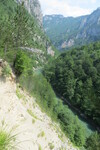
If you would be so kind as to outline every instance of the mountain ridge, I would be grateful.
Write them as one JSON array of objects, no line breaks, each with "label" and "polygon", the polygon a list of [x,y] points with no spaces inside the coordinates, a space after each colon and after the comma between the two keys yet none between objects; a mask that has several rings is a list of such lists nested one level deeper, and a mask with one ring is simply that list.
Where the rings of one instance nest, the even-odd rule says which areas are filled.
[{"label": "mountain ridge", "polygon": [[[50,15],[44,16],[43,21],[44,30],[51,40],[56,47],[61,50],[62,49],[66,49],[71,47],[76,46],[87,44],[91,42],[94,42],[100,40],[100,8],[98,8],[89,15],[82,16],[76,17],[65,17],[61,15]],[[98,35],[99,33],[99,37]]]}]

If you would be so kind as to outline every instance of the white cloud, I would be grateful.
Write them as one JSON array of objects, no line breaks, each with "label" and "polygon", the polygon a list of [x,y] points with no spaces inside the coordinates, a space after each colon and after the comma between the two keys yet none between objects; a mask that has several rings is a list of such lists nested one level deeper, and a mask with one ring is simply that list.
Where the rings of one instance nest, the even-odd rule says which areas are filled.
[{"label": "white cloud", "polygon": [[[66,0],[40,0],[40,2],[42,6],[43,13],[44,15],[47,14],[61,14],[65,16],[75,16],[73,17],[89,14],[91,11],[90,10],[85,8],[81,8],[80,6],[73,6],[69,5],[68,1]],[[91,0],[94,1],[96,0]]]},{"label": "white cloud", "polygon": [[96,3],[96,0],[91,0],[91,1],[93,4]]}]

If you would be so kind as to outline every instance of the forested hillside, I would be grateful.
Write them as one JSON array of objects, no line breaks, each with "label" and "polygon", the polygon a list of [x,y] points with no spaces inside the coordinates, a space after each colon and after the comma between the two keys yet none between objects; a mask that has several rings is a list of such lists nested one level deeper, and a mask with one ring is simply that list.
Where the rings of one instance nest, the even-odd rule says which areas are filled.
[{"label": "forested hillside", "polygon": [[[0,43],[0,55],[2,55],[2,57],[12,58],[12,60],[14,59],[15,55],[12,54],[14,54],[20,49],[27,50],[31,53],[31,57],[35,58],[33,59],[34,67],[41,65],[45,62],[47,61],[47,57],[51,56],[52,54],[54,55],[54,50],[53,52],[52,47],[49,43],[50,43],[43,31],[38,24],[37,20],[31,15],[28,12],[25,8],[24,5],[24,3],[21,4],[17,3],[13,0],[7,0],[9,1],[4,0],[6,1],[0,1],[0,36],[1,34]],[[52,53],[49,53],[49,50],[47,49],[51,46],[51,52]],[[46,45],[47,41],[48,43],[48,47]],[[4,52],[6,53],[3,53]]]},{"label": "forested hillside", "polygon": [[65,17],[61,15],[48,15],[44,16],[43,21],[43,25],[46,33],[49,37],[55,46],[60,50],[65,50],[72,47],[87,44],[92,42],[99,41],[100,39],[100,8],[99,8],[93,12],[89,15],[77,17],[76,18],[72,17]]},{"label": "forested hillside", "polygon": [[79,109],[83,113],[90,118],[92,118],[95,123],[99,125],[100,125],[100,102],[99,104],[100,98],[100,42],[92,44],[91,44],[87,46],[83,46],[83,47],[77,49],[73,49],[65,53],[63,53],[53,62],[45,68],[44,73],[44,74],[47,79],[51,84],[56,93],[57,93],[61,96],[62,96],[74,106]]}]

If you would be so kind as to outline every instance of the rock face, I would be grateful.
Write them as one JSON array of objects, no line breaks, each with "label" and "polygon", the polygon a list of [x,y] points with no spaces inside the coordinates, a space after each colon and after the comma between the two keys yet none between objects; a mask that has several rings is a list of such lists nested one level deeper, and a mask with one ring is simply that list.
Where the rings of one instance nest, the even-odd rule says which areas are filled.
[{"label": "rock face", "polygon": [[89,15],[79,17],[73,18],[75,17],[64,17],[61,15],[48,15],[44,16],[43,20],[43,24],[45,31],[53,43],[56,48],[60,50],[65,49],[69,49],[70,47],[82,45],[97,41],[99,41],[100,39],[100,8],[99,8],[93,12]]},{"label": "rock face", "polygon": [[40,3],[38,0],[17,0],[15,1],[22,3],[20,2],[24,2],[26,8],[30,14],[36,18],[40,26],[42,26],[43,15],[42,14]]},{"label": "rock face", "polygon": [[72,47],[74,44],[74,40],[72,39],[67,40],[69,41],[64,41],[61,46],[62,50],[63,49],[67,47]]},{"label": "rock face", "polygon": [[55,54],[54,50],[53,52],[51,45],[49,48],[48,46],[47,53],[49,55],[54,56]]}]

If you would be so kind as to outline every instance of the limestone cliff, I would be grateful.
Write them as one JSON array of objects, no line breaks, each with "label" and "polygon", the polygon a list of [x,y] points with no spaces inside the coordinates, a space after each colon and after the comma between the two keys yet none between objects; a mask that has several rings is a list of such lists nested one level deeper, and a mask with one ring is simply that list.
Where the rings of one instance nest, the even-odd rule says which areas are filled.
[{"label": "limestone cliff", "polygon": [[29,13],[30,13],[33,17],[34,15],[37,20],[40,26],[42,26],[42,19],[43,17],[41,9],[40,2],[37,0],[17,0],[15,1],[22,3],[20,2],[24,2],[25,6]]}]

